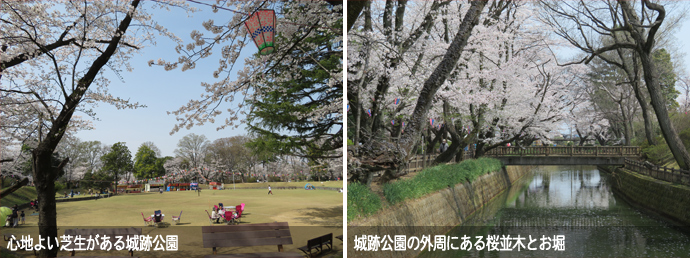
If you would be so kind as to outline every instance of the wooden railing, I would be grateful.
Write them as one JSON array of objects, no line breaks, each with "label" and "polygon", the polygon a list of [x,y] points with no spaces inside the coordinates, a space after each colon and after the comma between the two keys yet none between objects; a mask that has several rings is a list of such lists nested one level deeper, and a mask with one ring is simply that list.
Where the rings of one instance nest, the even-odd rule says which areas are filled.
[{"label": "wooden railing", "polygon": [[596,157],[601,156],[605,157],[609,156],[638,157],[640,156],[640,146],[598,146],[576,147],[551,147],[539,146],[537,147],[498,147],[489,151],[484,155],[493,157],[508,156],[587,156]]},{"label": "wooden railing", "polygon": [[[600,156],[607,157],[640,157],[640,147],[636,146],[588,147],[529,147],[525,148],[517,147],[500,147],[491,150],[485,155],[494,157],[503,156],[567,156],[596,157]],[[626,169],[664,181],[690,186],[690,171],[665,167],[657,166],[650,163],[645,163],[627,158],[625,160]],[[420,155],[414,157],[408,164],[407,168],[405,169],[408,173],[421,171],[432,164],[436,156],[426,156]],[[465,152],[469,157],[470,152]]]},{"label": "wooden railing", "polygon": [[[407,166],[404,170],[408,172],[406,173],[416,172],[420,171],[427,167],[431,165],[438,154],[433,154],[435,155],[418,155],[411,159]],[[472,152],[465,151],[463,156],[463,160],[470,159],[472,158],[471,153]],[[454,161],[446,163],[446,164],[450,164],[454,163]]]},{"label": "wooden railing", "polygon": [[[640,146],[589,146],[577,147],[573,146],[569,147],[554,147],[538,146],[536,147],[498,147],[485,153],[485,156],[490,157],[515,156],[567,156],[590,157],[625,157],[636,158],[640,156]],[[407,168],[404,169],[407,173],[418,172],[431,165],[436,157],[436,155],[429,156],[425,155],[420,155],[412,158],[408,164]],[[465,155],[464,159],[470,158],[471,152],[465,151]]]},{"label": "wooden railing", "polygon": [[663,167],[654,165],[650,163],[646,163],[630,159],[625,159],[625,168],[636,172],[642,174],[661,180],[673,183],[676,183],[690,186],[690,171],[678,169]]},{"label": "wooden railing", "polygon": [[425,156],[421,155],[417,156],[415,156],[408,164],[407,168],[405,170],[409,173],[421,171],[432,163],[434,157],[431,157],[431,159],[425,159]]}]

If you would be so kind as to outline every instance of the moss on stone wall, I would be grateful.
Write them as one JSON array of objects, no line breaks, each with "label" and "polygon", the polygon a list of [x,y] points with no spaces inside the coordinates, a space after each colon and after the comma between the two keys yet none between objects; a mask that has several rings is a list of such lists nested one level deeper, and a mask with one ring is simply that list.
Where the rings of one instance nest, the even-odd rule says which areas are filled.
[{"label": "moss on stone wall", "polygon": [[[509,188],[512,183],[531,171],[532,167],[522,166],[513,166],[481,176],[472,182],[459,184],[418,199],[404,201],[367,218],[348,222],[348,243],[354,243],[354,236],[371,235],[376,235],[380,236],[387,235],[393,236],[397,234],[413,236],[444,234],[456,226],[462,223],[503,191]],[[384,255],[380,252],[355,252],[352,245],[348,245],[348,253],[353,256],[360,257],[371,257]],[[413,251],[405,252],[386,252],[385,256],[396,257],[415,257],[419,252]]]},{"label": "moss on stone wall", "polygon": [[612,185],[614,190],[625,198],[624,199],[632,204],[670,220],[686,226],[690,226],[690,187],[658,180],[648,176],[624,169],[612,167],[602,169],[611,173],[613,180]]}]

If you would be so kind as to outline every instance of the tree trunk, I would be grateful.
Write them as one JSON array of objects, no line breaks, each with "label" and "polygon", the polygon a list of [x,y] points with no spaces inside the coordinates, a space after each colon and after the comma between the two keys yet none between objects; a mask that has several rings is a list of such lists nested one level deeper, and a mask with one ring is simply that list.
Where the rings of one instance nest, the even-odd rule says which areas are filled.
[{"label": "tree trunk", "polygon": [[433,98],[438,90],[443,84],[452,70],[453,70],[465,47],[473,29],[478,23],[481,12],[488,1],[472,1],[471,6],[465,15],[458,31],[452,42],[448,48],[441,62],[425,82],[419,94],[415,108],[410,118],[410,122],[406,128],[406,133],[402,135],[396,143],[380,141],[378,140],[371,141],[361,149],[362,157],[361,162],[364,173],[371,173],[376,170],[385,169],[395,170],[414,156],[413,150],[417,143],[427,117],[427,113],[431,106]]},{"label": "tree trunk", "polygon": [[[28,184],[28,178],[24,178],[24,179],[11,186],[7,189],[1,192],[0,195],[0,199],[1,199],[14,192],[24,186]],[[0,185],[1,187],[3,182],[4,184],[4,176],[2,179],[2,183],[0,183]]]},{"label": "tree trunk", "polygon": [[[666,102],[659,84],[659,75],[651,55],[654,41],[654,37],[665,16],[665,12],[664,7],[644,0],[644,5],[648,8],[658,12],[655,24],[650,28],[648,33],[643,33],[647,29],[640,29],[636,13],[628,1],[618,1],[626,15],[626,22],[637,46],[637,50],[640,55],[644,77],[650,96],[651,102],[657,116],[662,133],[674,157],[680,168],[686,170],[690,169],[690,155],[684,145],[670,120],[666,106]],[[642,39],[646,36],[647,40]],[[642,33],[638,30],[644,30]]]},{"label": "tree trunk", "polygon": [[650,96],[652,105],[655,111],[663,135],[672,153],[680,168],[686,170],[690,169],[690,155],[682,142],[669,117],[665,99],[659,86],[658,77],[658,73],[650,55],[643,54],[641,57],[644,69],[644,76]]},{"label": "tree trunk", "polygon": [[641,112],[643,117],[644,123],[645,136],[649,145],[657,145],[655,138],[654,140],[653,128],[649,112],[649,108],[643,95],[641,89],[640,91],[639,83],[634,83],[633,86],[635,93],[635,95],[641,108]]},{"label": "tree trunk", "polygon": [[348,26],[347,30],[349,33],[349,31],[353,26],[356,20],[364,8],[368,1],[348,1],[347,3],[348,11],[347,26]]},{"label": "tree trunk", "polygon": [[[433,164],[436,164],[449,162],[456,158],[456,162],[458,162],[457,157],[457,153],[462,150],[462,147],[468,143],[462,140],[460,135],[454,123],[452,122],[445,122],[443,130],[448,132],[451,137],[451,145],[442,153],[435,159]],[[450,106],[447,101],[444,101],[443,106],[443,110],[444,118],[450,117],[451,110]]]},{"label": "tree trunk", "polygon": [[618,101],[619,107],[620,107],[623,121],[622,121],[624,129],[624,134],[625,140],[624,145],[629,147],[630,143],[631,133],[631,129],[629,125],[629,119],[627,114],[626,116],[626,110],[625,112],[623,104],[623,99],[622,97],[619,103]]},{"label": "tree trunk", "polygon": [[[52,165],[52,154],[63,136],[76,108],[103,66],[105,66],[117,49],[120,41],[125,33],[131,22],[132,18],[132,13],[128,13],[119,25],[106,49],[93,62],[86,73],[78,80],[76,89],[70,95],[66,97],[64,104],[58,116],[53,120],[49,131],[36,148],[32,151],[33,163],[33,176],[39,202],[39,234],[46,239],[52,239],[53,249],[43,249],[38,252],[38,257],[56,257],[59,249],[54,243],[57,238],[55,190],[55,181],[58,170],[65,166],[68,158],[60,164],[57,171]],[[134,0],[131,4],[133,13],[135,11],[140,1]],[[48,246],[45,242],[43,246]]]},{"label": "tree trunk", "polygon": [[411,149],[415,141],[420,135],[422,126],[425,122],[427,113],[432,104],[432,100],[436,92],[445,81],[447,77],[454,68],[465,47],[473,29],[478,23],[481,12],[488,1],[473,1],[470,8],[467,12],[465,16],[458,32],[446,52],[441,62],[430,76],[425,82],[421,91],[414,110],[411,117],[409,125],[408,133],[404,135],[400,141],[404,145],[407,150]]},{"label": "tree trunk", "polygon": [[[38,224],[39,230],[39,235],[49,238],[54,242],[57,235],[56,209],[55,192],[55,181],[57,173],[52,165],[52,150],[39,145],[33,152],[33,157],[34,181],[37,194],[39,213],[39,220]],[[53,242],[53,249],[44,249],[39,251],[39,257],[57,257],[58,249]],[[42,246],[48,246],[46,242],[42,242]]]},{"label": "tree trunk", "polygon": [[599,142],[600,146],[606,146],[606,140],[604,138],[597,135],[596,137],[595,135],[596,140]]}]

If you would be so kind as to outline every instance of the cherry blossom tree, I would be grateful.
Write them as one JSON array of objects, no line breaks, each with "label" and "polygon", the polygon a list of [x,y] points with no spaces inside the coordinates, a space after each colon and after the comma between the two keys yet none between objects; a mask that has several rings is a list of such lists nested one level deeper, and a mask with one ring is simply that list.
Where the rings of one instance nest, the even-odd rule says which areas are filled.
[{"label": "cherry blossom tree", "polygon": [[209,142],[204,135],[199,135],[192,133],[187,135],[180,139],[177,145],[178,149],[173,150],[177,157],[180,157],[190,163],[190,169],[198,168],[202,166]]},{"label": "cherry blossom tree", "polygon": [[[349,35],[352,52],[348,51],[350,67],[349,97],[350,111],[355,121],[362,120],[361,126],[354,126],[363,137],[355,136],[356,141],[349,155],[356,180],[370,182],[371,174],[363,171],[384,170],[383,181],[401,176],[399,168],[421,148],[420,139],[426,146],[425,153],[432,153],[440,139],[450,139],[451,143],[447,150],[435,158],[434,162],[445,162],[462,157],[464,146],[476,146],[472,151],[477,157],[492,149],[512,142],[527,145],[536,139],[549,140],[569,116],[568,111],[574,102],[571,89],[582,81],[575,75],[584,71],[585,66],[559,67],[550,49],[560,44],[538,29],[540,25],[534,17],[536,8],[533,4],[496,1],[487,4],[487,10],[466,40],[465,50],[460,52],[457,60],[446,64],[449,72],[435,94],[424,90],[447,56],[454,28],[461,28],[466,21],[456,18],[467,11],[468,5],[463,2],[416,2],[412,5],[386,3],[373,1],[370,8],[365,6],[361,21],[356,21]],[[419,100],[425,97],[427,110],[422,118]],[[382,149],[370,146],[376,142],[386,143]],[[372,17],[384,17],[381,22]],[[365,160],[374,156],[377,161]]]},{"label": "cherry blossom tree", "polygon": [[[192,42],[178,45],[175,50],[181,55],[175,60],[151,60],[148,64],[162,66],[167,70],[179,69],[183,71],[195,68],[197,63],[213,56],[213,52],[220,52],[218,69],[209,73],[209,77],[201,82],[204,92],[200,99],[195,99],[169,114],[176,114],[178,122],[171,133],[175,133],[182,129],[214,122],[223,113],[226,117],[217,130],[248,123],[250,131],[264,137],[255,137],[264,145],[280,154],[291,153],[295,155],[316,154],[321,158],[342,158],[342,48],[342,2],[306,1],[221,1],[211,6],[214,12],[235,12],[225,21],[207,21],[203,23],[204,32],[195,30],[190,33]],[[244,66],[237,68],[242,51],[254,51],[252,40],[245,28],[244,22],[250,14],[261,8],[275,9],[277,14],[276,31],[276,51],[269,55],[254,55],[244,60]],[[309,151],[320,148],[319,153]]]},{"label": "cherry blossom tree", "polygon": [[[371,51],[356,47],[352,53],[376,53],[358,60],[362,55],[350,55],[353,61],[349,70],[354,74],[361,74],[355,79],[350,81],[349,85],[366,85],[370,90],[368,94],[356,88],[351,92],[357,92],[358,96],[348,96],[356,110],[352,111],[372,115],[370,131],[355,144],[352,153],[348,152],[348,160],[353,164],[352,169],[348,169],[354,176],[353,180],[370,182],[373,172],[382,170],[389,171],[396,170],[414,155],[415,149],[437,92],[449,78],[465,48],[475,26],[479,23],[486,1],[473,1],[468,5],[450,7],[452,2],[422,2],[407,6],[407,1],[399,1],[397,5],[391,1],[386,1],[385,7],[377,8],[378,2],[371,2],[370,17],[377,17],[377,10],[382,10],[382,20],[373,23],[380,33],[366,31],[358,36],[351,29],[352,40],[350,46],[381,47]],[[385,137],[383,126],[383,107],[391,86],[391,78],[414,78],[418,76],[423,80],[422,87],[417,89],[411,102],[416,102],[404,133],[397,141],[388,141]],[[454,33],[453,40],[448,40],[449,44],[431,47],[424,44],[424,39],[431,38],[429,30],[440,22],[439,15],[444,10],[448,10],[449,18],[454,19],[464,16],[461,23],[448,31],[448,38]],[[423,58],[423,53],[418,49],[432,49],[437,51],[435,62],[429,64],[429,76],[420,76],[415,73],[395,73],[396,68],[403,66],[413,67],[421,62],[411,61]],[[491,4],[489,16],[502,12],[508,4],[502,1],[498,1]],[[362,64],[382,65],[378,69],[371,67],[362,67]],[[370,19],[365,16],[363,24]],[[360,27],[355,20],[355,27]],[[359,142],[364,144],[360,149]],[[412,55],[412,59],[404,59]],[[369,71],[375,71],[369,76]],[[370,111],[365,106],[371,106]]]},{"label": "cherry blossom tree", "polygon": [[[607,52],[628,49],[634,51],[639,58],[646,87],[662,133],[679,167],[683,169],[690,169],[690,155],[681,140],[670,120],[667,108],[667,102],[662,88],[658,65],[654,61],[653,54],[658,41],[657,36],[663,33],[667,26],[661,26],[668,22],[668,14],[664,5],[647,0],[643,0],[638,6],[634,2],[622,1],[592,2],[588,1],[569,2],[553,1],[541,1],[545,11],[542,17],[544,21],[552,26],[556,34],[566,40],[572,45],[581,49],[588,55],[584,58],[576,61],[578,63],[587,63]],[[630,36],[628,41],[598,42],[592,36],[598,37],[602,35],[612,36],[620,32]]]},{"label": "cherry blossom tree", "polygon": [[[535,139],[549,140],[556,132],[567,116],[567,107],[573,103],[571,91],[580,81],[575,75],[582,71],[583,67],[564,68],[557,65],[549,47],[559,44],[537,29],[539,24],[533,19],[534,6],[523,3],[511,6],[503,17],[478,25],[478,31],[467,46],[472,50],[464,53],[459,66],[462,68],[449,86],[442,89],[438,97],[439,101],[447,105],[439,105],[435,116],[432,108],[431,116],[439,121],[439,130],[446,130],[452,135],[465,125],[464,135],[454,136],[453,143],[460,141],[461,145],[449,148],[450,149],[476,144],[473,155],[480,156],[489,150],[512,142],[518,144],[528,144]],[[453,153],[441,154],[435,161],[440,162],[449,161]]]},{"label": "cherry blossom tree", "polygon": [[[134,108],[142,106],[108,93],[108,79],[103,76],[103,69],[107,68],[119,74],[125,70],[132,71],[127,61],[143,47],[153,43],[153,35],[158,34],[177,39],[153,20],[146,8],[166,8],[184,5],[184,3],[168,2],[163,3],[153,2],[142,3],[135,1],[77,1],[60,3],[54,2],[3,1],[1,5],[0,28],[3,32],[0,47],[0,68],[2,72],[0,95],[4,106],[11,106],[13,117],[3,121],[13,123],[3,127],[3,134],[8,130],[13,130],[17,138],[28,138],[27,134],[34,134],[39,143],[32,150],[33,176],[40,202],[39,221],[39,233],[46,238],[57,238],[56,212],[54,183],[59,170],[66,165],[69,159],[62,160],[57,168],[52,167],[52,154],[70,127],[80,126],[72,122],[76,113],[81,112],[89,116],[93,116],[88,107],[98,102],[105,102],[120,108]],[[57,257],[57,248],[40,250],[39,257]]]},{"label": "cherry blossom tree", "polygon": [[598,107],[588,98],[588,94],[584,93],[580,98],[576,97],[574,102],[569,112],[570,116],[567,120],[567,123],[574,128],[580,139],[579,146],[583,146],[586,141],[591,137],[600,140],[601,145],[606,145],[607,138],[606,136],[610,126],[609,122],[602,113],[598,111]]}]

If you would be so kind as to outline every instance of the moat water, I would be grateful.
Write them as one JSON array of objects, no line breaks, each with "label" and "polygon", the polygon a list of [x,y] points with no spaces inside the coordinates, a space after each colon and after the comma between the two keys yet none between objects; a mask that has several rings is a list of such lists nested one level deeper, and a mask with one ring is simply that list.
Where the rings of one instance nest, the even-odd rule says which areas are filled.
[{"label": "moat water", "polygon": [[[690,235],[689,228],[675,225],[636,209],[612,192],[610,181],[614,179],[592,166],[544,166],[535,168],[533,172],[515,183],[512,187],[495,198],[481,210],[466,219],[462,226],[458,226],[445,235],[456,239],[450,239],[445,251],[424,251],[418,256],[423,257],[690,257]],[[469,237],[466,242],[462,239],[463,235]]]}]

